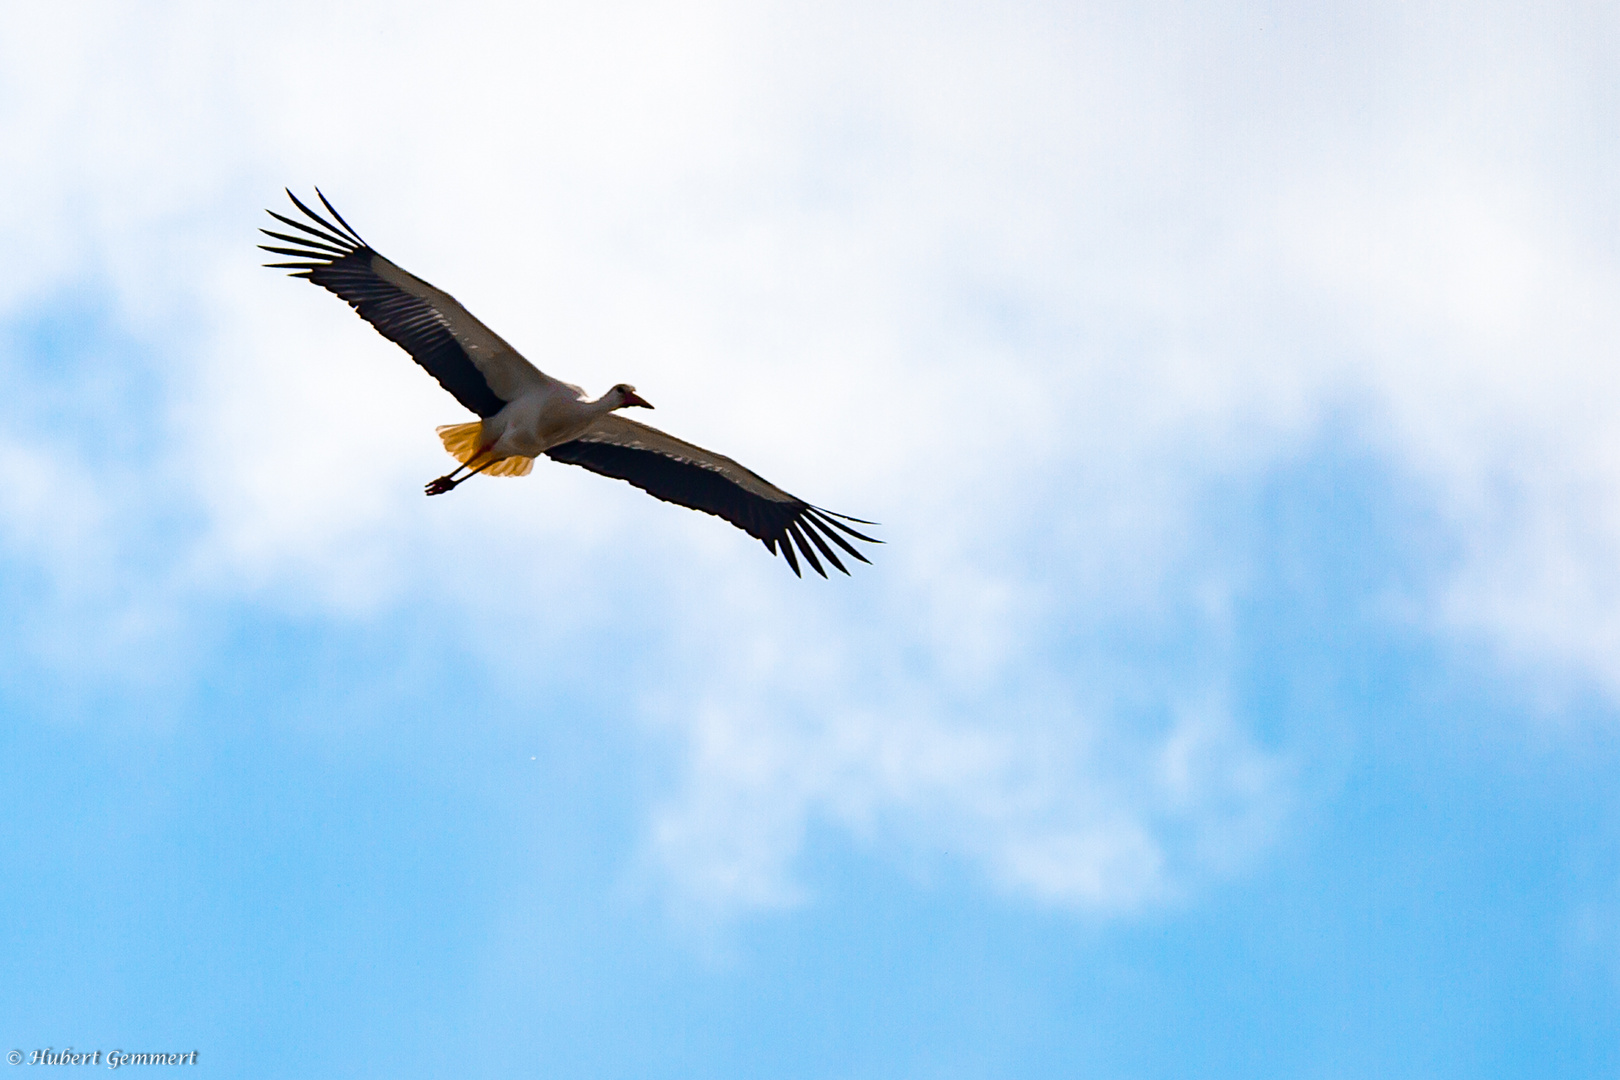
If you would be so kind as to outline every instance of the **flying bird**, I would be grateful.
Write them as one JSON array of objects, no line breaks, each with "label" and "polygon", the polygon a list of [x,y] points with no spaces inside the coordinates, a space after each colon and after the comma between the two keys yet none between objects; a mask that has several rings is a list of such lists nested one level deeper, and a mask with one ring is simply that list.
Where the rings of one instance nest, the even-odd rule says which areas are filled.
[{"label": "flying bird", "polygon": [[881,543],[847,525],[873,523],[820,509],[782,490],[733,460],[615,413],[629,407],[653,408],[630,384],[620,383],[595,400],[587,400],[583,390],[542,372],[447,294],[404,270],[367,245],[317,189],[316,193],[333,220],[328,220],[286,192],[306,221],[266,211],[298,234],[261,229],[267,236],[292,246],[258,245],[264,250],[300,260],[264,265],[290,270],[337,295],[389,340],[395,342],[480,420],[436,428],[445,447],[461,464],[425,485],[428,496],[445,494],[474,475],[524,476],[540,454],[628,482],[659,499],[722,517],[783,556],[796,575],[802,576],[795,550],[823,577],[827,576],[818,555],[847,575],[837,551],[869,563],[846,536],[864,542]]}]

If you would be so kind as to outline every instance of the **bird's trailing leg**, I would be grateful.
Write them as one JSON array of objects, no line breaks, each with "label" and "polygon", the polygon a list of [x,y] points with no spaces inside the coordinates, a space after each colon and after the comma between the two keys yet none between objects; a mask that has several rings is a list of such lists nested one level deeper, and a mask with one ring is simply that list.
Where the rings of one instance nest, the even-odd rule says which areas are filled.
[{"label": "bird's trailing leg", "polygon": [[461,483],[497,463],[500,459],[491,457],[475,468],[471,468],[465,475],[458,478],[456,474],[468,468],[469,464],[488,454],[494,443],[482,449],[450,473],[435,479],[426,485],[425,492],[429,497],[449,492]]}]

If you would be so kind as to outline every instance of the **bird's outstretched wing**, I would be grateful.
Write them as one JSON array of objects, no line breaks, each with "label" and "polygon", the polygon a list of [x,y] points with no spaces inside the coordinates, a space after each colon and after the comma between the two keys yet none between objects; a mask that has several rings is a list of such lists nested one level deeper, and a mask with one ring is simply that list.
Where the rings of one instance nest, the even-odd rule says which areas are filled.
[{"label": "bird's outstretched wing", "polygon": [[317,196],[335,220],[335,225],[310,209],[288,191],[289,198],[308,221],[300,221],[268,210],[271,216],[303,235],[294,235],[262,229],[265,234],[292,247],[259,245],[265,250],[301,261],[265,265],[288,269],[341,297],[387,338],[400,345],[457,400],[480,417],[490,417],[524,390],[550,380],[446,293],[398,267],[366,244],[317,189]]},{"label": "bird's outstretched wing", "polygon": [[545,451],[553,459],[626,481],[660,499],[719,516],[761,540],[774,555],[779,550],[797,576],[800,572],[795,546],[814,570],[826,577],[817,552],[839,571],[849,573],[828,541],[859,561],[869,562],[841,533],[866,542],[881,543],[844,523],[873,524],[817,508],[780,489],[729,458],[685,442],[648,426],[614,414],[600,418],[583,436]]}]

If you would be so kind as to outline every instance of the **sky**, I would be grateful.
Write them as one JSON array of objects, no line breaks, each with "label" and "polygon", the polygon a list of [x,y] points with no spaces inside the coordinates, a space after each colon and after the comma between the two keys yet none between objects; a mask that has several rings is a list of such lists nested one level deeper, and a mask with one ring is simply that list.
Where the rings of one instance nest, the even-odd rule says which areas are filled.
[{"label": "sky", "polygon": [[[192,1070],[220,1076],[988,1077],[1596,1077],[1620,1070],[1620,206],[1620,13],[1607,4],[936,3],[96,4],[0,5],[0,761],[0,1050],[199,1053]],[[624,380],[657,405],[651,423],[733,457],[815,504],[882,523],[871,567],[804,581],[728,525],[555,462],[424,500],[420,487],[449,464],[432,429],[467,415],[403,354],[326,293],[262,268],[256,229],[318,186],[378,251],[453,295],[544,370],[597,394]]]}]

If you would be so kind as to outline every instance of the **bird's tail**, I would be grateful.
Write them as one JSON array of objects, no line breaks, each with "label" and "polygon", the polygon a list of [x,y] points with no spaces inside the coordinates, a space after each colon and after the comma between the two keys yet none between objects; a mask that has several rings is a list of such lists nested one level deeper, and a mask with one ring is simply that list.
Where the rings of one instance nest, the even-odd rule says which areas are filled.
[{"label": "bird's tail", "polygon": [[[440,426],[436,430],[448,452],[464,465],[473,466],[478,464],[477,457],[482,444],[482,421]],[[511,455],[480,471],[487,476],[527,476],[532,469],[534,458]]]},{"label": "bird's tail", "polygon": [[469,464],[474,455],[479,451],[482,441],[482,421],[440,426],[436,428],[446,450],[462,464]]},{"label": "bird's tail", "polygon": [[508,476],[515,477],[528,475],[532,469],[534,458],[513,455],[500,460],[488,468],[482,471],[482,475],[495,476]]}]

